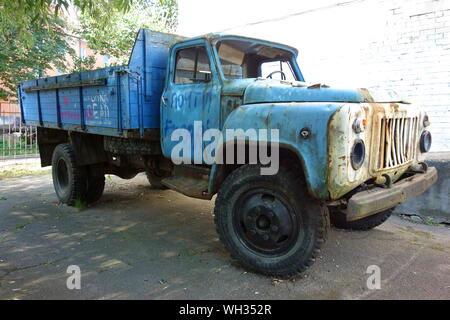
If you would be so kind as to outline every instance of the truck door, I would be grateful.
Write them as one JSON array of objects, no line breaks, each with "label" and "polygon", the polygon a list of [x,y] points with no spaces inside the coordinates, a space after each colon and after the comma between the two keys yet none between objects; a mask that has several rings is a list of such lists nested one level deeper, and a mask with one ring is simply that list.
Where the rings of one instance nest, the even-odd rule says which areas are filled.
[{"label": "truck door", "polygon": [[[201,155],[206,143],[202,141],[202,134],[209,128],[219,128],[220,114],[220,83],[212,57],[212,51],[207,40],[196,40],[177,44],[172,48],[169,63],[165,89],[162,95],[161,104],[161,145],[164,156],[171,157],[173,147],[181,142],[178,138],[173,141],[173,132],[177,129],[184,129],[189,132],[191,139],[191,163],[203,163]],[[201,142],[201,148],[194,148],[194,140]]]}]

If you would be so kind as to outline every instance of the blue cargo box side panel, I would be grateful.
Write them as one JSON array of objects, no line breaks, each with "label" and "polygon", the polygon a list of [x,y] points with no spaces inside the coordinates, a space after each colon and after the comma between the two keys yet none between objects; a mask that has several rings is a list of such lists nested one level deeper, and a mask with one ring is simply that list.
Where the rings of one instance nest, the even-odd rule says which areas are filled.
[{"label": "blue cargo box side panel", "polygon": [[[139,102],[139,76],[132,74],[122,67],[108,68],[23,82],[20,91],[24,120],[29,124],[40,125],[52,127],[60,127],[64,129],[78,129],[90,132],[102,133],[102,128],[116,129],[118,131],[125,129],[138,129],[140,112],[138,110],[141,106]],[[136,119],[131,119],[135,115]]]},{"label": "blue cargo box side panel", "polygon": [[123,130],[131,130],[138,129],[142,135],[145,129],[160,128],[160,118],[159,113],[161,96],[163,91],[170,46],[178,41],[185,39],[184,37],[141,29],[137,35],[128,66],[113,67],[22,82],[19,93],[24,121],[28,124],[111,135],[121,135]]}]

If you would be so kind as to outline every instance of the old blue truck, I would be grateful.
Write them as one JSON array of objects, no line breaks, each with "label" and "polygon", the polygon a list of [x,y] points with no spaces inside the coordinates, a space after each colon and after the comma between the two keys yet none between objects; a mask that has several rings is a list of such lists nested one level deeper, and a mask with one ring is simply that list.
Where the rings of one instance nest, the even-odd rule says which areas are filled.
[{"label": "old blue truck", "polygon": [[[386,220],[395,206],[426,191],[438,179],[435,168],[428,168],[423,160],[431,145],[430,119],[424,111],[400,98],[395,92],[360,89],[341,89],[306,82],[297,63],[297,50],[286,45],[232,35],[212,34],[187,39],[182,37],[143,29],[138,33],[128,65],[25,81],[19,84],[19,95],[22,118],[26,124],[38,126],[38,142],[42,166],[51,166],[56,195],[62,203],[73,205],[77,200],[92,204],[102,196],[106,174],[113,174],[127,180],[144,171],[154,188],[169,188],[195,198],[210,199],[216,194],[214,218],[218,234],[227,250],[246,268],[276,277],[288,277],[300,273],[312,264],[325,240],[330,222],[339,228],[366,230],[378,226]],[[254,158],[251,151],[264,149],[276,165],[274,173],[262,174],[267,165],[260,152]],[[239,131],[238,135],[223,138],[213,134],[204,136],[211,132]],[[214,139],[216,147],[208,159],[206,151]],[[251,134],[265,132],[264,136]]]}]

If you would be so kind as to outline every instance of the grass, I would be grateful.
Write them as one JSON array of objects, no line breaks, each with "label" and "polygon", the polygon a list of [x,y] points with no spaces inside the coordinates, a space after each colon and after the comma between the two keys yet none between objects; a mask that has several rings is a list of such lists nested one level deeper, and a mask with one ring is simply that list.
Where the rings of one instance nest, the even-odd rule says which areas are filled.
[{"label": "grass", "polygon": [[434,219],[433,217],[428,217],[425,219],[425,223],[428,225],[437,225],[437,224]]},{"label": "grass", "polygon": [[87,204],[82,200],[78,199],[74,199],[74,207],[80,211],[81,211],[87,208]]},{"label": "grass", "polygon": [[21,224],[16,224],[15,229],[16,232],[23,229],[28,225],[32,223],[29,221],[26,222],[20,223]]},{"label": "grass", "polygon": [[[13,166],[10,166],[3,168],[0,169],[0,180],[3,180],[9,178],[14,178],[23,176],[34,175],[39,175],[46,174],[51,172],[51,168],[44,168],[38,167],[34,168],[29,166],[17,165]],[[6,199],[2,199],[0,200],[4,200]]]},{"label": "grass", "polygon": [[10,156],[14,155],[33,154],[37,154],[39,153],[38,148],[36,142],[31,144],[26,140],[29,140],[25,138],[21,138],[19,142],[17,142],[14,144],[9,141],[5,139],[5,140],[1,139],[0,142],[0,156]]}]

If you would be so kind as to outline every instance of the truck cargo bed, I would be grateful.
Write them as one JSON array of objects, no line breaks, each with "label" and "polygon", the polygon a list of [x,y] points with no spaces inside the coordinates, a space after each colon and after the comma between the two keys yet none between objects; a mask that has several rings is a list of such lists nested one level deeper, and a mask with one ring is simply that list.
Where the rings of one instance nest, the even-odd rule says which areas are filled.
[{"label": "truck cargo bed", "polygon": [[45,127],[115,136],[126,136],[143,137],[147,131],[159,129],[159,107],[166,72],[168,51],[171,44],[180,39],[178,36],[142,29],[138,34],[128,66],[120,66],[44,78],[22,82],[19,86],[19,98],[23,122],[27,124]]}]

